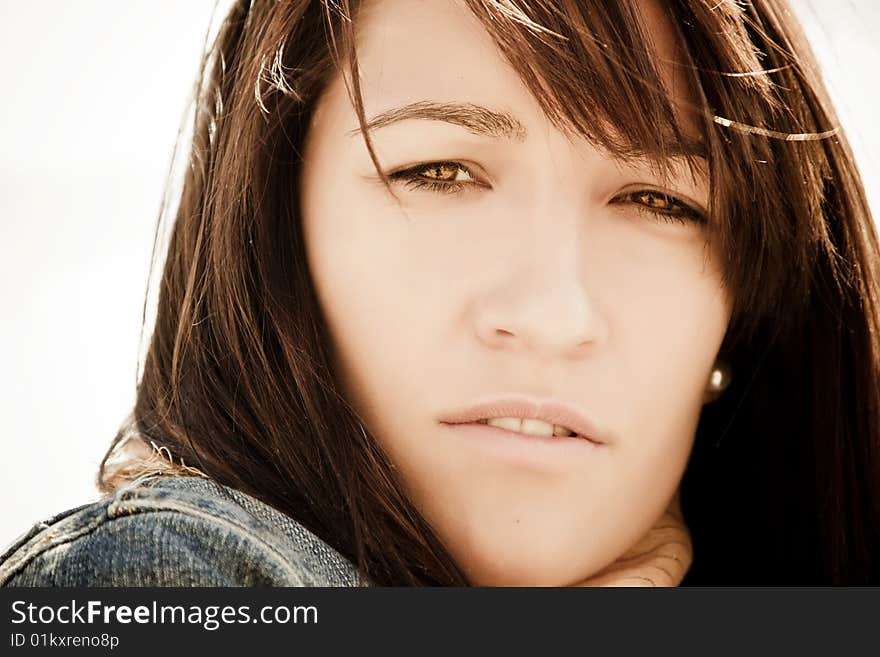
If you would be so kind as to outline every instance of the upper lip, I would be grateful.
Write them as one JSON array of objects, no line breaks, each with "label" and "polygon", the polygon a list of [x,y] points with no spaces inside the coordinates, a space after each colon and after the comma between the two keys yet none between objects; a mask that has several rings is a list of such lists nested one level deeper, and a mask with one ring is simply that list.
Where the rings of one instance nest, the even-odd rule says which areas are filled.
[{"label": "upper lip", "polygon": [[554,400],[542,400],[521,396],[497,398],[445,413],[438,420],[445,424],[457,424],[475,422],[479,420],[506,417],[538,419],[548,423],[567,427],[579,436],[598,444],[608,443],[608,437],[585,412],[571,405]]}]

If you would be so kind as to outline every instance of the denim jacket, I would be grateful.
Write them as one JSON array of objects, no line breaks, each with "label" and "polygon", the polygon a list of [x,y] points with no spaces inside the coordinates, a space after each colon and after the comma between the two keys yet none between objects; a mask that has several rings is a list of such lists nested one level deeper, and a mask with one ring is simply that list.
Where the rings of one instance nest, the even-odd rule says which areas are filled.
[{"label": "denim jacket", "polygon": [[0,555],[0,586],[349,586],[370,585],[360,578],[353,564],[295,520],[250,496],[206,478],[181,476],[152,476],[125,486],[109,497],[65,511],[33,526]]}]

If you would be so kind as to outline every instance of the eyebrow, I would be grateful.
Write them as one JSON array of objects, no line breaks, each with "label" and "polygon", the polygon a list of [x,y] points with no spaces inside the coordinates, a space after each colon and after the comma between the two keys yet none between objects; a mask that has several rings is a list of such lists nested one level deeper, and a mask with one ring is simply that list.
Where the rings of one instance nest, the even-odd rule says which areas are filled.
[{"label": "eyebrow", "polygon": [[[443,103],[428,101],[419,101],[384,111],[370,118],[366,123],[367,130],[377,129],[403,120],[414,119],[440,121],[460,126],[475,134],[497,139],[502,138],[520,141],[526,140],[527,132],[525,126],[513,115],[505,111],[495,110],[476,104],[455,102]],[[358,127],[347,132],[350,137],[359,134],[362,130]]]},{"label": "eyebrow", "polygon": [[[369,132],[401,121],[413,119],[440,121],[460,126],[475,134],[496,139],[525,140],[527,136],[527,129],[513,114],[472,103],[450,102],[418,101],[383,111],[367,120],[366,127]],[[666,154],[671,157],[694,157],[708,159],[708,150],[706,142],[700,137],[681,136],[681,141],[670,136],[667,142],[669,149]],[[632,151],[624,155],[634,159],[644,158],[644,151]],[[346,134],[351,137],[361,133],[360,127],[349,130]]]}]

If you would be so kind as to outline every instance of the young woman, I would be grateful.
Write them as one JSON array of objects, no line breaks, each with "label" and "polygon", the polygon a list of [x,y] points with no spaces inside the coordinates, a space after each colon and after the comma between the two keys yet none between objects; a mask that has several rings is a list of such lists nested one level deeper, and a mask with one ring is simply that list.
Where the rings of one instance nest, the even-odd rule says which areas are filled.
[{"label": "young woman", "polygon": [[857,584],[880,583],[880,368],[878,364],[878,242],[855,165],[806,44],[784,1],[400,0],[254,2],[236,2],[205,60],[188,168],[165,260],[156,319],[131,424],[118,434],[98,474],[106,498],[37,525],[6,552],[0,571],[5,584],[380,584],[384,585]]}]

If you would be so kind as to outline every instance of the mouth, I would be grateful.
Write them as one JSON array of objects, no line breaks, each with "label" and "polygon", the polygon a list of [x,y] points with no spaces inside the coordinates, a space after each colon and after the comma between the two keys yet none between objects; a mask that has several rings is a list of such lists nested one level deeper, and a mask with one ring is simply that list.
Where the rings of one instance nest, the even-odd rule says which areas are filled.
[{"label": "mouth", "polygon": [[457,450],[473,450],[473,455],[480,455],[471,462],[484,467],[512,467],[516,471],[551,473],[555,476],[569,476],[577,472],[583,473],[585,468],[596,467],[596,459],[604,450],[603,446],[577,434],[572,436],[533,435],[496,426],[480,419],[471,422],[447,423],[441,424],[449,433],[450,444]]},{"label": "mouth", "polygon": [[[497,439],[507,442],[518,444],[523,448],[532,445],[553,449],[572,444],[595,447],[601,444],[588,437],[576,433],[559,425],[546,423],[539,420],[515,418],[487,418],[470,422],[450,423],[440,423],[446,426],[460,431],[465,435]],[[551,428],[553,432],[547,430]]]},{"label": "mouth", "polygon": [[477,420],[473,423],[480,424],[484,424],[527,435],[536,436],[580,437],[576,432],[563,425],[549,423],[539,419],[530,418],[506,417],[500,418],[485,418]]},{"label": "mouth", "polygon": [[608,442],[608,436],[587,414],[574,406],[552,400],[540,401],[523,397],[508,397],[477,404],[473,406],[446,413],[440,419],[441,424],[462,426],[467,425],[494,427],[507,433],[532,438],[553,441],[568,441],[575,439],[601,445]]}]

